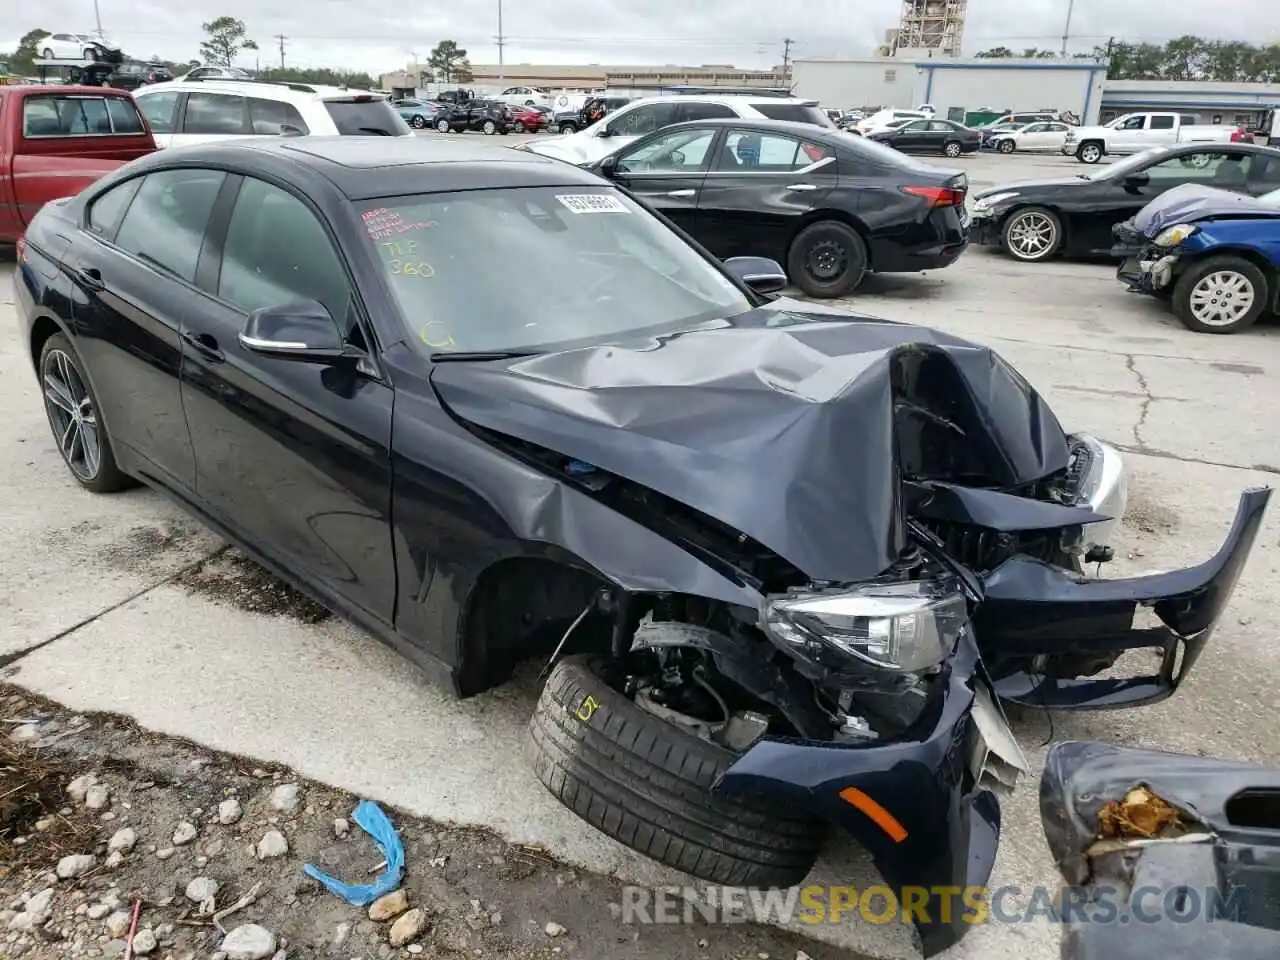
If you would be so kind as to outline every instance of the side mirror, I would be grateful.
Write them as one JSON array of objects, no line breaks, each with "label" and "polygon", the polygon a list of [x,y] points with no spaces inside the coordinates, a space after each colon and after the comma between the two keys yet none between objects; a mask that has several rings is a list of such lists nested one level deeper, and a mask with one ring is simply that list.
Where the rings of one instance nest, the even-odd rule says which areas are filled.
[{"label": "side mirror", "polygon": [[753,257],[736,257],[724,260],[724,265],[730,273],[756,293],[764,294],[782,291],[788,284],[788,279],[784,270],[777,262],[767,258]]},{"label": "side mirror", "polygon": [[603,138],[608,138],[613,136],[613,132],[608,124],[604,124],[598,132],[596,136]]},{"label": "side mirror", "polygon": [[604,158],[599,162],[597,171],[603,178],[613,179],[617,173],[617,158],[611,155]]},{"label": "side mirror", "polygon": [[1127,175],[1124,180],[1125,186],[1130,187],[1141,187],[1150,184],[1150,174],[1144,171],[1140,171]]},{"label": "side mirror", "polygon": [[349,353],[333,317],[323,304],[312,300],[300,300],[281,305],[261,308],[250,314],[239,336],[239,342],[244,348],[260,355],[318,363],[329,363],[342,358]]}]

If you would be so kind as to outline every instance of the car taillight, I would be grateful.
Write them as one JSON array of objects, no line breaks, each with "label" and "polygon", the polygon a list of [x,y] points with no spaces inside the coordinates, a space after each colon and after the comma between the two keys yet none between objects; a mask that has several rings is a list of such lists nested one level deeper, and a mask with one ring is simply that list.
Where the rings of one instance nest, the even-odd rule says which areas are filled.
[{"label": "car taillight", "polygon": [[926,199],[931,207],[963,206],[966,198],[966,190],[948,187],[922,186],[904,186],[899,189],[906,194]]},{"label": "car taillight", "polygon": [[16,242],[16,258],[18,263],[23,264],[27,263],[27,243],[24,236],[20,236]]}]

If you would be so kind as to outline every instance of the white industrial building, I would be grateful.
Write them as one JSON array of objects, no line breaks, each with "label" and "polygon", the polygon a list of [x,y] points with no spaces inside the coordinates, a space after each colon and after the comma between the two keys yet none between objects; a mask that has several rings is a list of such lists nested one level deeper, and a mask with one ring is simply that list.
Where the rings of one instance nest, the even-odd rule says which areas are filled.
[{"label": "white industrial building", "polygon": [[1092,61],[959,59],[950,57],[906,58],[902,56],[853,59],[797,59],[793,66],[793,88],[796,95],[818,100],[823,106],[841,109],[876,107],[912,108],[931,103],[939,116],[964,121],[967,114],[989,111],[996,112],[1050,110],[1073,115],[1082,123],[1097,123],[1108,67]]}]

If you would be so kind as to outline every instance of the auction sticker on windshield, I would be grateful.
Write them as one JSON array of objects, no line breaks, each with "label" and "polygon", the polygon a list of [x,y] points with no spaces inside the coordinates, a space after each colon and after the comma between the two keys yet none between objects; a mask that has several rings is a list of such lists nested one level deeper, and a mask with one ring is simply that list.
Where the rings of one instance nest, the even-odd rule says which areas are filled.
[{"label": "auction sticker on windshield", "polygon": [[630,213],[628,209],[617,197],[605,194],[590,194],[586,195],[557,195],[556,199],[574,214],[600,213]]}]

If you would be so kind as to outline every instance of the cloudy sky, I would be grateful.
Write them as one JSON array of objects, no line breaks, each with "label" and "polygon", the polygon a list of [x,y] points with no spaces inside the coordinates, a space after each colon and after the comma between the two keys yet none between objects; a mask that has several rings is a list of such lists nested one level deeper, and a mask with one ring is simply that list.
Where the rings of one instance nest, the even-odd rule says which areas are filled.
[{"label": "cloudy sky", "polygon": [[[784,3],[752,0],[502,0],[507,63],[730,63],[744,67],[766,67],[781,61],[784,38],[793,38],[793,57],[867,54],[897,20],[901,0],[790,0]],[[421,58],[441,39],[456,39],[476,64],[497,62],[498,0],[453,0],[447,3],[378,4],[350,0],[191,0],[97,0],[106,35],[132,55],[184,60],[197,56],[202,23],[224,14],[243,19],[262,50],[241,54],[242,66],[280,62],[276,34],[285,34],[285,63],[302,66],[339,66],[379,73]],[[1185,33],[1216,38],[1280,43],[1280,3],[1265,0],[1075,0],[1071,48],[1085,51],[1109,38],[1160,42]],[[1069,0],[970,0],[963,47],[970,54],[994,45],[1060,47]],[[10,48],[25,31],[38,27],[54,32],[92,32],[96,29],[94,0],[0,0],[0,49]]]}]

